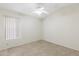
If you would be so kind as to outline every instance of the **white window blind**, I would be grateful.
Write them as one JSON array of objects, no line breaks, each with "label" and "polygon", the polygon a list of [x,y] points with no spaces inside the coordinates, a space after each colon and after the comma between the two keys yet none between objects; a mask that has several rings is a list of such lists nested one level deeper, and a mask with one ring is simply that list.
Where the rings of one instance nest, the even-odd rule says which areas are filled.
[{"label": "white window blind", "polygon": [[13,17],[7,16],[5,16],[5,23],[6,29],[5,27],[6,35],[6,40],[11,40],[16,39],[16,33],[17,35],[16,30],[16,21],[17,19]]}]

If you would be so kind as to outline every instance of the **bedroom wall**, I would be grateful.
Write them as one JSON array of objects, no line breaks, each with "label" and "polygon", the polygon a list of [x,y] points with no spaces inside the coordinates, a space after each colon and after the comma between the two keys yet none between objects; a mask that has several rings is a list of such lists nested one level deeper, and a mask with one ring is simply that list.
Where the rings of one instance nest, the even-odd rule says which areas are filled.
[{"label": "bedroom wall", "polygon": [[56,11],[53,13],[43,21],[43,28],[44,26],[43,31],[44,31],[43,34],[44,34],[43,39],[53,43],[57,44],[70,48],[77,50],[79,50],[79,4],[74,4],[69,6],[68,6],[60,9]]},{"label": "bedroom wall", "polygon": [[[19,15],[21,14],[15,13],[13,11],[13,13],[9,11],[10,12],[6,11],[0,10],[0,50],[13,47],[25,44],[35,41],[42,39],[41,38],[41,21],[33,17],[29,16]],[[14,16],[16,16],[18,18],[17,22],[16,22],[18,26],[17,29],[18,32],[16,32],[20,35],[18,37],[20,38],[13,40],[5,40],[5,20],[3,16],[5,15]]]}]

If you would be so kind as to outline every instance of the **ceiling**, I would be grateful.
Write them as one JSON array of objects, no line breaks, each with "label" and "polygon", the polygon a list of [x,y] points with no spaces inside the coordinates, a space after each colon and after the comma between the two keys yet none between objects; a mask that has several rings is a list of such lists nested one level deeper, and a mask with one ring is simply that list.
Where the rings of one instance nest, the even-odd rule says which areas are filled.
[{"label": "ceiling", "polygon": [[[43,18],[49,15],[58,9],[59,9],[68,5],[71,5],[67,3],[0,3],[0,9],[2,9],[14,11],[19,12],[17,13],[22,13],[23,14],[32,16],[36,17]],[[41,12],[40,16],[39,13],[35,13],[33,12],[38,11],[39,8],[43,8],[44,10],[43,9],[44,12],[39,11]],[[45,12],[46,12],[46,13],[45,14]]]}]

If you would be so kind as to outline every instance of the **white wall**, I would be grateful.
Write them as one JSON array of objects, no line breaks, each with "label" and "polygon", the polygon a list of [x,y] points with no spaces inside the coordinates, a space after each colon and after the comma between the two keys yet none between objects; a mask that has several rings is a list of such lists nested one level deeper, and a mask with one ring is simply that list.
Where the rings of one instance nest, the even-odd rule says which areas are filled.
[{"label": "white wall", "polygon": [[55,12],[50,16],[46,18],[43,22],[44,22],[43,27],[44,27],[43,30],[44,31],[43,34],[44,34],[43,39],[48,41],[51,42],[64,46],[70,48],[77,50],[79,50],[79,4],[76,4],[62,8]]},{"label": "white wall", "polygon": [[[3,11],[0,11],[0,16],[1,14],[0,19],[0,50],[13,47],[18,46],[24,44],[26,44],[30,42],[36,41],[41,39],[41,21],[37,19],[30,16],[26,16],[20,15],[16,13],[9,12],[5,11],[7,12]],[[7,15],[12,16],[20,17],[17,21],[17,27],[18,25],[17,33],[19,34],[19,38],[15,40],[5,40],[5,21],[3,17],[3,15]]]}]

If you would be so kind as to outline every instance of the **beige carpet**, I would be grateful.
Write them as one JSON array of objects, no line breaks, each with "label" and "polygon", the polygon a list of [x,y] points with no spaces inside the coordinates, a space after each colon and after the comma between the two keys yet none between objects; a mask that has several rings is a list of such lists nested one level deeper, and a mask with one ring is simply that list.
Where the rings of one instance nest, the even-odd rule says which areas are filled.
[{"label": "beige carpet", "polygon": [[57,45],[52,43],[50,43],[46,41],[41,40],[39,41],[33,42],[29,44],[27,44],[20,46],[12,48],[7,49],[2,51],[0,51],[0,55],[3,56],[79,56],[79,51],[77,51],[72,49],[66,48],[62,46]]}]

